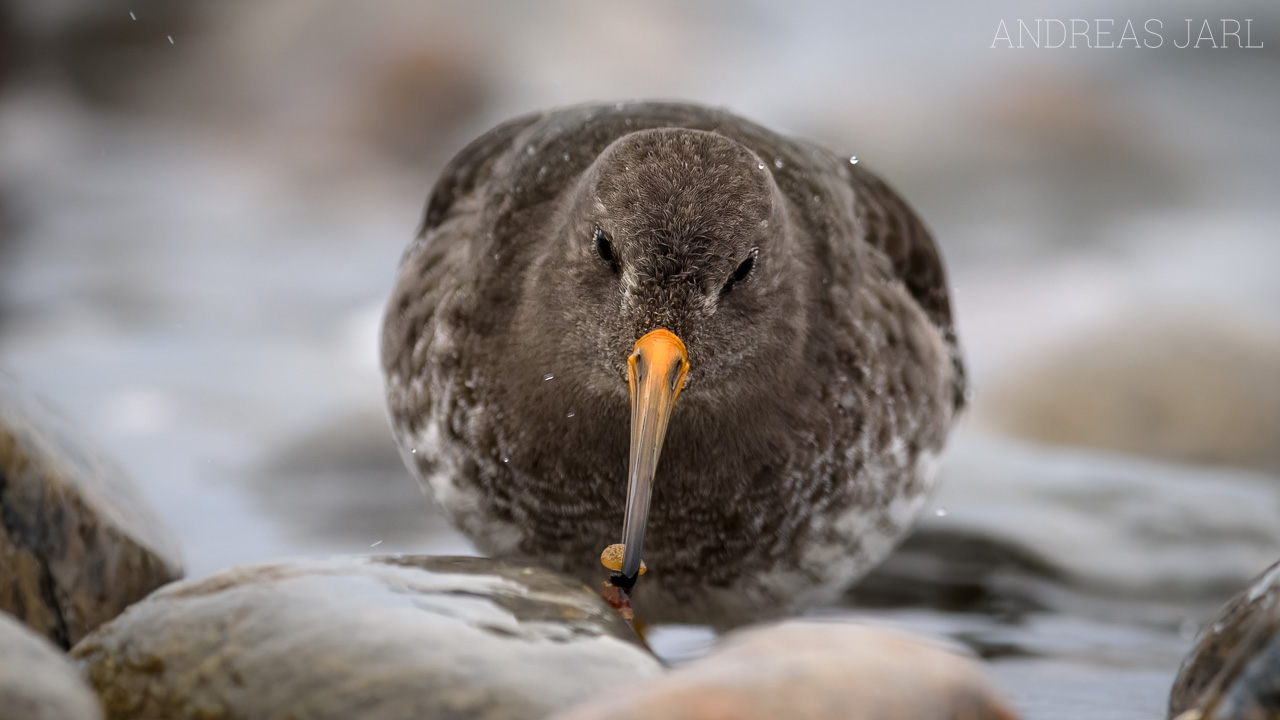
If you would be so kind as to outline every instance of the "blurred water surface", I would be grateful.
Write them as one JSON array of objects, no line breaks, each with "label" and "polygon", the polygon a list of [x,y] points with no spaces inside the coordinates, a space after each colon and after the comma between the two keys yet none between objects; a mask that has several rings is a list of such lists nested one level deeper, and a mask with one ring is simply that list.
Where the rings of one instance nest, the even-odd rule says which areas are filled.
[{"label": "blurred water surface", "polygon": [[[980,653],[1029,718],[1137,718],[1161,715],[1169,683],[1199,621],[1280,553],[1280,483],[1269,463],[1216,454],[1212,465],[1115,453],[1145,447],[1120,435],[1106,450],[1040,446],[1007,437],[997,388],[1100,327],[1141,327],[1158,319],[1194,343],[1206,325],[1229,324],[1269,343],[1279,338],[1280,196],[1280,23],[1273,3],[1045,3],[1034,12],[1041,17],[1251,17],[1264,51],[990,50],[997,21],[1020,18],[1020,5],[668,2],[638,4],[406,2],[26,2],[0,9],[0,361],[67,410],[130,469],[183,540],[191,576],[279,557],[364,552],[472,553],[423,497],[400,464],[384,422],[375,342],[382,303],[435,171],[472,136],[518,112],[581,101],[672,96],[723,105],[778,129],[819,139],[883,172],[919,209],[941,242],[954,282],[960,329],[977,387],[974,415],[955,443],[936,508],[913,541],[849,603],[865,618],[952,637]],[[1280,419],[1264,401],[1280,382],[1257,369],[1258,403],[1212,421],[1226,438],[1236,417],[1265,435]],[[699,629],[667,628],[654,639],[674,659],[696,653],[711,640]],[[942,555],[929,538],[975,538],[962,554]],[[1180,404],[1188,433],[1199,434],[1198,400]],[[948,571],[969,562],[983,572],[965,578]],[[1181,398],[1186,378],[1166,388]]]}]

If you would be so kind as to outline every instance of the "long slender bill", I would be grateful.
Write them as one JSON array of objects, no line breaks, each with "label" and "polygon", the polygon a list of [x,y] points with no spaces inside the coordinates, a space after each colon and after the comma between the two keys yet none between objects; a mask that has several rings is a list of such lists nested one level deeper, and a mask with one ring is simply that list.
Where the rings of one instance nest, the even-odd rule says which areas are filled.
[{"label": "long slender bill", "polygon": [[631,429],[629,483],[623,538],[625,549],[620,573],[623,587],[632,587],[640,570],[645,529],[656,468],[674,404],[683,386],[689,367],[685,345],[674,333],[663,328],[648,333],[638,340],[628,360],[628,377],[631,401]]}]

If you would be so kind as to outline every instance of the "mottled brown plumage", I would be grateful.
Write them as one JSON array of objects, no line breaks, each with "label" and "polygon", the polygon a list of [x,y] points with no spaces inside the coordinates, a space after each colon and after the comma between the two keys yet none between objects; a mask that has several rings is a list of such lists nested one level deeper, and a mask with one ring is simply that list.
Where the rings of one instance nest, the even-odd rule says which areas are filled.
[{"label": "mottled brown plumage", "polygon": [[649,572],[635,590],[641,618],[728,625],[829,600],[887,553],[922,509],[931,482],[928,461],[940,451],[965,389],[942,263],[929,233],[901,198],[861,165],[804,141],[784,137],[729,113],[686,104],[642,103],[576,107],[517,118],[486,133],[453,159],[431,193],[421,231],[404,256],[385,320],[382,351],[391,419],[407,462],[481,551],[594,579],[604,577],[598,553],[618,538],[626,495],[629,412],[625,359],[644,332],[665,326],[686,342],[691,369],[670,424],[657,475],[644,550]]}]

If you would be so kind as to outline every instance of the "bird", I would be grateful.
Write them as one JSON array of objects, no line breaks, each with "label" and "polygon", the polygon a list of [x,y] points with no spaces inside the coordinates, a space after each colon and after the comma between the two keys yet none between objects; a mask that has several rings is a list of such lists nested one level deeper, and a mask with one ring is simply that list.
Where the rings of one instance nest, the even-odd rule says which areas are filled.
[{"label": "bird", "polygon": [[[887,556],[925,510],[949,431],[967,403],[968,389],[942,256],[930,233],[904,199],[854,157],[772,131],[729,111],[687,102],[645,102],[575,105],[515,117],[482,134],[446,164],[430,193],[418,232],[402,256],[382,322],[381,357],[389,419],[401,457],[456,527],[485,555],[601,582],[600,548],[623,538],[627,554],[619,573],[645,623],[687,623],[729,628],[837,602],[846,589]],[[641,554],[649,572],[635,583]]]}]

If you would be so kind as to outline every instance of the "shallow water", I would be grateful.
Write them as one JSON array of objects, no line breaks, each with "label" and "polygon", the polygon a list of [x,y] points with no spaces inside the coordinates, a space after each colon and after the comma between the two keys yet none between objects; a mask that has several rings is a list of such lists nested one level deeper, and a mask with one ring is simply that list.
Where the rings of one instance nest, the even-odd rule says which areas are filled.
[{"label": "shallow water", "polygon": [[[340,179],[313,180],[287,156],[179,124],[147,123],[87,111],[57,91],[32,85],[0,98],[0,201],[7,229],[0,239],[0,362],[63,408],[130,470],[182,540],[191,577],[203,576],[232,564],[340,553],[471,553],[403,470],[386,430],[375,352],[381,304],[429,183],[424,173],[354,167]],[[1196,629],[1229,594],[1280,555],[1280,480],[1256,472],[1176,466],[1099,452],[1042,448],[969,430],[959,433],[944,468],[944,483],[919,537],[844,606],[813,613],[894,625],[954,640],[988,660],[990,672],[1031,720],[1160,717],[1174,672]],[[988,218],[948,205],[946,191],[899,157],[899,168],[935,210],[957,290],[959,323],[979,392],[1055,340],[1110,316],[1157,306],[1239,314],[1273,328],[1280,316],[1275,210],[1244,200],[1214,204],[1106,204],[1099,244],[1069,249],[1046,237],[1006,254],[999,238],[1027,230],[1016,217]],[[660,652],[677,662],[704,650],[712,639],[704,628],[659,628],[652,639]],[[939,556],[928,538],[979,538],[973,555]],[[1254,157],[1234,182],[1257,192],[1273,179]],[[963,154],[940,159],[942,178],[965,176]],[[964,559],[977,569],[961,578],[944,571]],[[1155,82],[1149,104],[1171,103]],[[1183,135],[1198,133],[1192,114]]]}]

